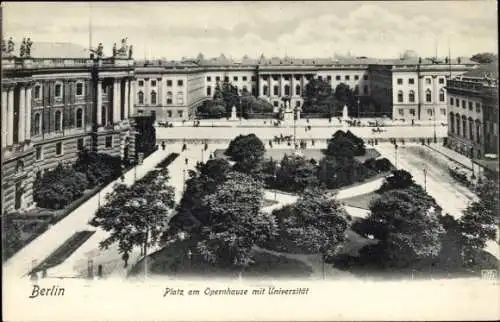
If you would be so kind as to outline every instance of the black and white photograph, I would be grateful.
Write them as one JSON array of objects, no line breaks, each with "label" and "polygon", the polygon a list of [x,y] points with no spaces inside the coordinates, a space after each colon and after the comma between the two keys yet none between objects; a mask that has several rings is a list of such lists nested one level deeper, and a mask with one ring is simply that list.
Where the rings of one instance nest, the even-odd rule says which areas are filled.
[{"label": "black and white photograph", "polygon": [[500,250],[498,54],[498,3],[492,0],[462,1],[382,1],[42,2],[3,2],[1,9],[1,170],[3,316],[8,321],[49,321],[438,320],[500,320],[500,291],[498,281]]}]

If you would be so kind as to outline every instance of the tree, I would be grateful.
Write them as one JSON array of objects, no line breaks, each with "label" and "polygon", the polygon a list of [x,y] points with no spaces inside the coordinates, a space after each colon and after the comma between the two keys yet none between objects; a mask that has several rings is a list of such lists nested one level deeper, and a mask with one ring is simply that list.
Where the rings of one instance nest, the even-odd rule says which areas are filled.
[{"label": "tree", "polygon": [[86,150],[84,150],[79,153],[78,158],[73,167],[77,171],[85,174],[88,181],[88,188],[92,188],[101,183],[107,183],[119,177],[121,173],[121,161],[120,157],[110,155],[103,153],[98,153]]},{"label": "tree", "polygon": [[301,156],[289,156],[285,155],[281,161],[280,166],[277,170],[276,175],[276,183],[275,181],[276,188],[286,191],[297,192],[304,190],[307,186],[317,185],[316,167],[308,160]]},{"label": "tree", "polygon": [[349,115],[353,115],[354,111],[354,107],[356,106],[356,99],[355,94],[348,85],[344,83],[339,83],[335,89],[335,97],[338,103],[342,109],[344,105],[347,105],[349,111]]},{"label": "tree", "polygon": [[238,90],[235,86],[228,82],[223,82],[222,85],[217,84],[216,86],[213,100],[216,102],[216,105],[222,105],[226,107],[226,113],[230,113],[233,106],[235,106],[239,111],[240,104],[240,100]]},{"label": "tree", "polygon": [[441,248],[441,238],[444,232],[443,228],[439,221],[440,209],[433,198],[426,194],[422,187],[415,185],[402,190],[391,190],[385,192],[371,203],[369,216],[353,227],[355,231],[365,236],[372,235],[380,241],[376,248],[379,255],[378,261],[382,266],[406,268],[417,267],[420,263],[434,259],[439,255]]},{"label": "tree", "polygon": [[249,173],[258,166],[258,165],[262,160],[265,152],[265,148],[263,143],[254,133],[246,135],[240,135],[238,136],[230,142],[225,154],[231,157],[233,161],[236,161],[235,169],[239,171]]},{"label": "tree", "polygon": [[84,173],[76,171],[73,167],[60,164],[55,168],[44,172],[43,176],[34,182],[33,197],[38,206],[51,209],[60,209],[64,207],[74,200],[82,196],[89,183]]},{"label": "tree", "polygon": [[345,186],[350,185],[363,180],[374,173],[374,171],[368,168],[358,161],[356,159],[344,156],[326,156],[320,160],[318,171],[318,180],[322,183],[329,189],[336,189]]},{"label": "tree", "polygon": [[244,173],[231,172],[226,180],[215,192],[205,196],[202,200],[202,206],[208,214],[206,221],[198,232],[192,236],[197,242],[197,249],[206,261],[227,267],[236,266],[244,267],[252,264],[251,250],[255,244],[264,242],[276,234],[276,225],[274,217],[270,214],[260,212],[263,200],[262,184]]},{"label": "tree", "polygon": [[10,257],[15,253],[22,247],[21,232],[21,226],[14,220],[8,216],[3,216],[2,221],[2,227],[3,233],[2,231],[3,259],[5,260]]},{"label": "tree", "polygon": [[204,196],[216,192],[219,186],[226,181],[231,168],[230,164],[226,160],[217,158],[209,161],[199,167],[197,172],[192,172],[190,177],[185,184],[185,190],[181,200],[177,208],[177,214],[170,219],[169,230],[162,239],[167,240],[174,235],[180,230],[190,232],[196,230],[205,223],[208,215],[205,210],[200,204]]},{"label": "tree", "polygon": [[486,64],[494,62],[498,60],[498,56],[496,54],[487,52],[483,52],[485,53],[478,53],[472,56],[471,59],[471,60],[481,64]]},{"label": "tree", "polygon": [[327,142],[327,149],[324,151],[325,155],[331,156],[346,157],[351,158],[355,156],[363,156],[366,152],[365,147],[363,139],[356,136],[350,131],[344,132],[338,129]]},{"label": "tree", "polygon": [[175,195],[173,187],[167,185],[168,177],[166,170],[151,172],[132,186],[121,184],[116,184],[113,191],[106,196],[107,203],[99,209],[89,223],[93,226],[101,228],[111,234],[99,244],[100,248],[106,249],[113,244],[117,243],[119,252],[128,255],[132,250],[134,246],[148,247],[157,244],[162,234],[166,229],[168,221],[168,213],[175,207]]},{"label": "tree", "polygon": [[350,218],[346,211],[337,200],[326,195],[319,188],[308,188],[295,204],[280,209],[273,212],[278,220],[279,234],[279,238],[273,242],[279,250],[289,252],[314,253],[320,253],[326,257],[330,257],[336,254],[339,248],[345,240],[345,234]]},{"label": "tree", "polygon": [[478,200],[471,203],[466,209],[460,221],[461,230],[464,243],[464,248],[466,252],[466,256],[470,258],[474,252],[485,248],[487,240],[495,240],[497,227],[499,223],[500,209],[498,192],[499,188],[498,181],[494,180],[487,180],[477,188]]},{"label": "tree", "polygon": [[330,115],[334,115],[334,110],[335,98],[332,87],[328,81],[312,78],[306,86],[303,93],[304,104],[303,105],[303,111],[311,113],[326,113]]},{"label": "tree", "polygon": [[394,170],[392,175],[386,178],[379,190],[381,192],[390,190],[399,189],[405,189],[415,184],[412,175],[408,171],[404,170]]}]

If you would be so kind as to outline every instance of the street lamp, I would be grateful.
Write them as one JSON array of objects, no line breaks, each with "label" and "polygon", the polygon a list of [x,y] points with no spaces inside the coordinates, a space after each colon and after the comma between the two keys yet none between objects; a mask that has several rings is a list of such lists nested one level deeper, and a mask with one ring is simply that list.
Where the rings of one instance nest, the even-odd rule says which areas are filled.
[{"label": "street lamp", "polygon": [[473,147],[471,147],[470,150],[471,165],[472,169],[472,174],[471,178],[473,181],[476,177],[475,176],[474,168],[473,151]]},{"label": "street lamp", "polygon": [[396,170],[398,168],[397,165],[397,155],[398,147],[397,143],[394,144],[395,152],[395,166]]}]

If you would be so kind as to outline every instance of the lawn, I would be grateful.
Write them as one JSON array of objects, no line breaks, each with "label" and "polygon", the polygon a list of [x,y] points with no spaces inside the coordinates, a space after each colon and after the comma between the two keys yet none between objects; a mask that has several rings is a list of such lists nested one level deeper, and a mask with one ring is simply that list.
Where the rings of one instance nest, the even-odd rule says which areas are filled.
[{"label": "lawn", "polygon": [[379,194],[375,192],[371,192],[371,193],[364,194],[356,196],[350,198],[342,199],[342,202],[345,202],[347,206],[355,207],[365,209],[369,209],[370,202],[375,198],[379,197]]},{"label": "lawn", "polygon": [[79,231],[74,234],[68,239],[50,255],[39,264],[33,271],[36,272],[56,266],[64,262],[68,258],[93,235],[96,231]]},{"label": "lawn", "polygon": [[[149,272],[156,275],[182,276],[184,277],[193,276],[237,278],[241,270],[234,267],[222,267],[204,262],[200,256],[196,254],[192,254],[190,259],[187,255],[188,249],[195,249],[195,247],[190,241],[178,241],[167,246],[148,257]],[[261,251],[255,250],[253,256],[255,262],[243,270],[242,277],[263,278],[308,278],[312,273],[312,268],[308,265],[301,261],[288,258],[281,255],[276,255]],[[141,259],[130,271],[129,276],[135,276],[143,273],[144,263]]]},{"label": "lawn", "polygon": [[[264,156],[267,159],[271,158],[274,160],[281,160],[285,154],[289,155],[293,155],[295,150],[292,148],[288,149],[266,149]],[[317,161],[321,160],[324,156],[322,149],[308,149],[304,150],[300,150],[300,152],[305,158],[310,159],[314,159]],[[374,149],[367,148],[365,155],[355,157],[358,161],[363,162],[370,158],[376,158],[381,155]],[[229,157],[224,154],[225,150],[223,149],[217,149],[214,154],[216,158],[221,158],[228,159]]]}]

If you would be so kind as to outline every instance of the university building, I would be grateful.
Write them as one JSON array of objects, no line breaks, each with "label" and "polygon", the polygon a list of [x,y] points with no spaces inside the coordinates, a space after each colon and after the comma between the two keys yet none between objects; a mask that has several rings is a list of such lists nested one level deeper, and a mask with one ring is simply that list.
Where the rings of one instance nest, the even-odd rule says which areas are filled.
[{"label": "university building", "polygon": [[201,106],[204,101],[212,98],[218,83],[229,82],[238,88],[240,93],[245,90],[255,96],[268,100],[278,110],[283,98],[289,99],[291,106],[301,109],[303,103],[302,94],[309,81],[314,78],[323,79],[330,83],[333,89],[341,83],[347,84],[357,95],[358,99],[369,98],[371,103],[362,106],[362,116],[380,116],[385,115],[393,119],[416,120],[435,120],[443,123],[447,123],[447,104],[446,83],[448,79],[466,72],[476,67],[476,63],[463,59],[437,61],[425,59],[383,60],[360,58],[354,58],[337,60],[329,59],[261,58],[257,60],[245,58],[238,60],[229,59],[222,55],[217,58],[176,62],[170,61],[149,61],[137,62],[136,71],[138,82],[136,97],[138,114],[155,114],[159,121],[187,120],[195,117],[197,107]]},{"label": "university building", "polygon": [[498,64],[491,64],[489,65],[483,65],[474,70],[468,72],[449,81],[446,89],[448,93],[448,136],[447,143],[448,147],[456,151],[469,157],[480,159],[489,154],[498,155],[498,108]]},{"label": "university building", "polygon": [[[2,97],[1,101],[2,113],[2,212],[29,208],[33,206],[32,186],[36,177],[41,176],[44,170],[53,168],[60,163],[70,163],[75,161],[80,150],[87,149],[128,158],[133,157],[134,143],[129,117],[133,114],[134,91],[134,61],[125,56],[118,56],[106,58],[55,58],[51,55],[47,58],[17,57],[2,55]],[[80,57],[89,56],[82,53]]]}]

